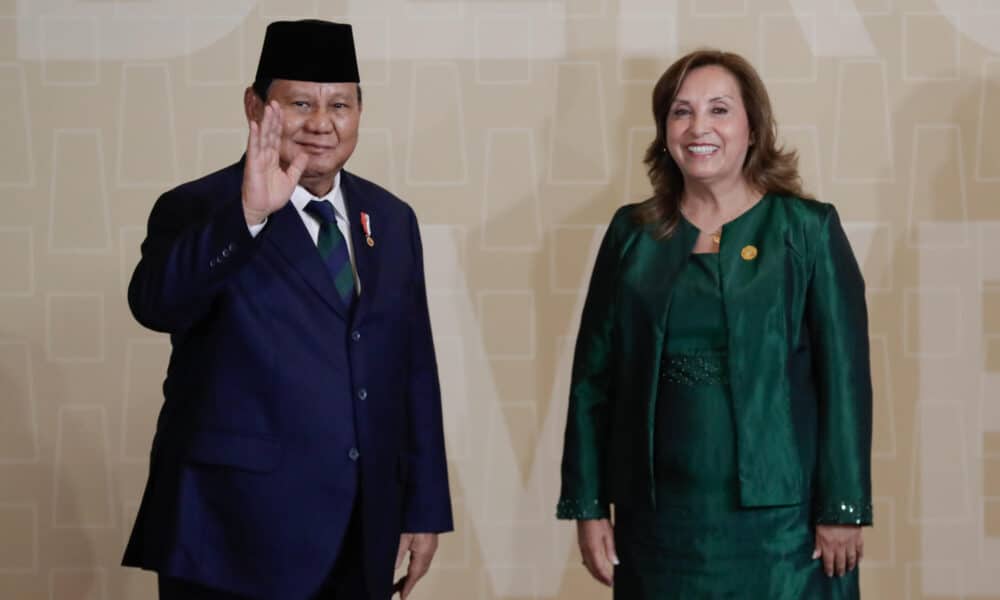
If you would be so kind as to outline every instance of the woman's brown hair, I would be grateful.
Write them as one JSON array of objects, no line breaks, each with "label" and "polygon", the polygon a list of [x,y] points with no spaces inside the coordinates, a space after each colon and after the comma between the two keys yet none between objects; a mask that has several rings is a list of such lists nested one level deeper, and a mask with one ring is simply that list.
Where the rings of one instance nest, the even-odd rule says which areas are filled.
[{"label": "woman's brown hair", "polygon": [[666,148],[666,123],[670,109],[687,74],[697,68],[714,65],[724,68],[734,76],[739,85],[749,124],[751,144],[748,149],[743,168],[743,175],[751,187],[767,192],[800,197],[808,197],[803,190],[797,168],[798,158],[795,151],[778,146],[777,129],[767,91],[757,72],[748,61],[738,54],[711,49],[704,49],[691,52],[674,62],[661,77],[654,88],[652,96],[652,107],[657,135],[646,151],[644,161],[654,191],[653,196],[640,204],[634,214],[638,223],[654,225],[656,237],[670,237],[680,219],[680,203],[684,185],[682,173]]}]

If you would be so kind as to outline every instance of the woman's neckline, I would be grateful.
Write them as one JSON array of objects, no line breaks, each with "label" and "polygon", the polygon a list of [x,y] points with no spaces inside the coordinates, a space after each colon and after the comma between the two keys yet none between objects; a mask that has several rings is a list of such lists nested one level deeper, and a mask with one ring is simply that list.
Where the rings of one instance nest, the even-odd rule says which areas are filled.
[{"label": "woman's neckline", "polygon": [[[722,224],[716,232],[720,237],[724,237],[724,232],[726,227],[740,220],[752,212],[759,206],[770,196],[766,191],[753,203],[748,206],[740,213],[728,221]],[[698,232],[699,234],[712,235],[712,233],[704,231],[693,223],[679,210],[678,211],[681,219]],[[715,247],[716,251],[704,252],[691,252],[691,256],[712,255],[719,255],[721,251],[721,246],[718,241]]]},{"label": "woman's neckline", "polygon": [[[720,225],[719,231],[723,230],[728,226],[738,221],[753,211],[768,199],[769,195],[766,191],[753,203],[748,206],[741,212],[729,220]],[[706,232],[693,223],[679,208],[678,213],[683,220],[699,232],[710,235],[714,232]],[[713,253],[703,253],[706,254],[715,254]]]}]

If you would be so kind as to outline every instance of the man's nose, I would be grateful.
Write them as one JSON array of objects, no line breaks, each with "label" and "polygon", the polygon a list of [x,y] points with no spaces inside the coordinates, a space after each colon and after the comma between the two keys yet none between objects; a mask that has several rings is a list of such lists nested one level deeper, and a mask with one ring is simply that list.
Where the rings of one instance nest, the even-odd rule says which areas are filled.
[{"label": "man's nose", "polygon": [[328,134],[335,130],[331,113],[324,108],[320,108],[313,113],[305,123],[309,131],[318,134]]}]

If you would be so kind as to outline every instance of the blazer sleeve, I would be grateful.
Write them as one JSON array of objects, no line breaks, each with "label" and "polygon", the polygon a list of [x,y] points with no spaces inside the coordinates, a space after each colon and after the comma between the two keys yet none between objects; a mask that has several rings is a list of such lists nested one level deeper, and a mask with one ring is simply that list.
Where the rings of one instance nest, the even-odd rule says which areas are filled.
[{"label": "blazer sleeve", "polygon": [[867,312],[863,278],[834,206],[829,205],[817,237],[813,272],[806,299],[806,317],[813,355],[813,368],[819,408],[818,451],[815,485],[816,521],[821,524],[847,524],[870,525],[872,521],[871,478],[872,399]]},{"label": "blazer sleeve", "polygon": [[612,382],[612,341],[622,240],[630,219],[630,207],[626,206],[617,211],[601,243],[593,270],[583,311],[575,348],[561,468],[561,491],[557,506],[557,519],[592,519],[607,518],[610,513],[610,502],[607,488],[606,467],[614,398]]},{"label": "blazer sleeve", "polygon": [[415,214],[409,209],[409,222],[413,268],[410,288],[411,298],[409,320],[409,376],[407,405],[407,422],[406,487],[404,492],[403,531],[413,533],[445,532],[453,530],[453,519],[449,488],[439,380],[428,307],[421,240]]},{"label": "blazer sleeve", "polygon": [[[147,235],[141,247],[141,258],[133,273],[128,290],[128,304],[137,321],[152,330],[174,334],[187,330],[207,313],[214,298],[232,275],[250,260],[257,243],[250,234],[238,196],[210,203],[207,199],[176,189],[162,195],[155,204],[148,221]],[[206,208],[213,204],[217,208],[213,210]]]}]

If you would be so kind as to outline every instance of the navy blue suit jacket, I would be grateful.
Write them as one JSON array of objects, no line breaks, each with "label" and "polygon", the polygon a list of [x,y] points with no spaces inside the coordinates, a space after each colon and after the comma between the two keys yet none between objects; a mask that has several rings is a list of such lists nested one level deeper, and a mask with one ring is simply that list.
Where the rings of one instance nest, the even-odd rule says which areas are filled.
[{"label": "navy blue suit jacket", "polygon": [[[393,564],[401,532],[444,532],[452,529],[438,379],[427,306],[421,245],[416,217],[408,205],[377,185],[343,171],[341,178],[362,292],[351,315],[344,307],[313,242],[292,203],[273,214],[256,238],[250,236],[241,205],[242,162],[162,194],[152,210],[141,258],[129,285],[128,301],[135,318],[147,328],[171,334],[172,350],[152,451],[149,478],[123,563],[255,598],[289,600],[306,599],[331,571],[356,501],[361,508],[365,573],[372,599],[386,600],[391,592]],[[367,245],[359,213],[370,214],[375,246]]]}]

